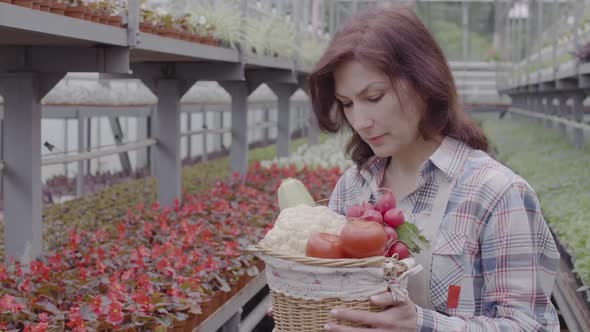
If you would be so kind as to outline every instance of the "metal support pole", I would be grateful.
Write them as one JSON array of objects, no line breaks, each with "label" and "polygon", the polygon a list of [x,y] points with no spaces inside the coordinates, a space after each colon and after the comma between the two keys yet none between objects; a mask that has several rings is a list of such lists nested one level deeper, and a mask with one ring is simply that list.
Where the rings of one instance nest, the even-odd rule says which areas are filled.
[{"label": "metal support pole", "polygon": [[[545,95],[542,99],[541,107],[539,111],[540,113],[545,114],[547,113],[547,110],[551,101],[551,99],[549,96]],[[545,124],[544,120],[539,118],[537,122],[541,125],[545,125]]]},{"label": "metal support pole", "polygon": [[[203,131],[202,137],[202,161],[208,161],[208,133],[204,132]],[[207,120],[207,111],[203,108],[201,109],[202,119],[202,128],[203,130],[207,130],[208,129]]]},{"label": "metal support pole", "polygon": [[0,74],[0,93],[4,98],[4,174],[4,204],[5,226],[4,233],[5,253],[6,257],[12,257],[27,265],[33,259],[41,255],[43,251],[42,197],[41,186],[41,98],[64,76],[56,74],[16,73],[12,74]]},{"label": "metal support pole", "polygon": [[[148,138],[148,117],[138,117],[136,121],[137,121],[137,140],[142,140]],[[145,168],[149,166],[149,161],[148,154],[149,148],[136,151],[136,166],[138,170]]]},{"label": "metal support pole", "polygon": [[[222,112],[217,112],[216,114],[218,117],[218,129],[220,129],[220,130],[224,128],[224,117],[225,111],[220,111]],[[217,150],[217,151],[221,151],[223,148],[224,137],[224,133],[222,132],[220,132],[218,138],[218,142],[216,146]]]},{"label": "metal support pole", "polygon": [[329,7],[330,5],[329,14],[329,31],[330,35],[334,35],[336,28],[335,15],[336,7],[335,9],[336,4],[336,0],[329,0]]},{"label": "metal support pole", "polygon": [[[574,103],[574,119],[572,119],[580,124],[583,120],[584,114],[583,103],[586,98],[586,93],[581,93],[575,95],[573,99]],[[574,143],[577,148],[584,148],[584,130],[581,128],[573,128],[573,135]]]},{"label": "metal support pole", "polygon": [[218,83],[231,95],[232,102],[231,109],[231,133],[230,158],[230,169],[232,174],[237,173],[241,175],[246,175],[248,164],[248,119],[247,115],[248,109],[248,105],[247,101],[249,93],[248,83],[245,81],[226,81]]},{"label": "metal support pole", "polygon": [[[97,146],[99,150],[102,146],[102,141],[101,137],[102,131],[102,120],[101,116],[96,118],[97,130]],[[101,165],[101,159],[102,158],[98,157],[94,160],[96,160],[97,166],[97,171],[99,174],[102,170]]]},{"label": "metal support pole", "polygon": [[[87,133],[86,144],[86,150],[87,152],[91,151],[92,145],[92,118],[88,116],[87,120],[86,135]],[[91,173],[91,162],[89,159],[86,163],[86,174],[90,175]]]},{"label": "metal support pole", "polygon": [[[77,127],[78,135],[78,152],[81,153],[85,152],[85,148],[87,144],[86,140],[87,138],[86,134],[87,126],[88,122],[82,116],[80,111],[78,109],[78,129]],[[84,164],[90,162],[89,160],[85,161],[82,160],[77,162],[77,168],[78,166],[76,181],[76,197],[81,197],[84,193],[84,183],[85,169]]]},{"label": "metal support pole", "polygon": [[[64,131],[63,148],[64,154],[67,154],[69,149],[69,143],[68,145],[69,140],[68,129],[68,120],[67,118],[63,120],[64,126]],[[64,175],[67,179],[68,177],[68,164],[64,162],[63,167],[64,171]]]},{"label": "metal support pole", "polygon": [[[265,145],[268,145],[270,142],[270,127],[265,127],[263,130],[263,141]],[[265,106],[263,110],[263,122],[266,123],[270,122],[270,112],[269,108]]]},{"label": "metal support pole", "polygon": [[171,206],[176,199],[181,199],[181,167],[180,144],[180,101],[181,97],[180,88],[180,81],[175,79],[161,79],[156,81],[156,94],[158,101],[154,124],[155,137],[158,142],[155,149],[155,174],[157,181],[157,195],[160,205],[167,206]]},{"label": "metal support pole", "polygon": [[[116,146],[120,146],[123,144],[124,132],[123,132],[119,117],[109,117],[108,119],[113,135]],[[119,157],[122,169],[125,171],[130,172],[132,171],[131,163],[129,158],[129,154],[127,152],[119,153]],[[99,138],[101,133],[99,128]]]},{"label": "metal support pole", "polygon": [[290,125],[291,120],[290,99],[291,97],[298,87],[292,84],[276,83],[272,83],[268,85],[278,97],[278,127],[277,150],[277,157],[288,157],[290,153],[291,123]]},{"label": "metal support pole", "polygon": [[[189,134],[186,138],[187,159],[191,161],[192,155],[192,142],[193,136]],[[187,122],[187,132],[191,132],[192,130],[192,118],[193,113],[192,112],[188,112],[187,114],[186,112]]]},{"label": "metal support pole", "polygon": [[[558,98],[559,102],[559,108],[557,114],[559,116],[563,118],[567,118],[568,108],[567,103],[568,97],[566,96],[561,96]],[[561,134],[563,137],[567,137],[567,128],[565,124],[560,122],[559,125],[559,130]]]},{"label": "metal support pole", "polygon": [[[549,95],[549,97],[548,97],[545,109],[545,114],[547,115],[551,115],[554,111],[554,99],[553,95]],[[553,123],[551,119],[547,118],[546,120],[545,118],[544,124],[546,128],[552,128]]]},{"label": "metal support pole", "polygon": [[462,42],[463,49],[462,47],[462,57],[463,61],[468,61],[469,53],[469,3],[467,2],[462,2],[462,25],[463,29]]}]

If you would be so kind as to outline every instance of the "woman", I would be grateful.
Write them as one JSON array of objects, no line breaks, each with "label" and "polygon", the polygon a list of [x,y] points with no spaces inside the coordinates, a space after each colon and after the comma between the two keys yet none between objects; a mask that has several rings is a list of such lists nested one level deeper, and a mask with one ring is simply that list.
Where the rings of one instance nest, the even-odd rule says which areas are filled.
[{"label": "woman", "polygon": [[[408,221],[416,223],[432,244],[415,258],[424,267],[423,274],[410,278],[408,286],[409,300],[396,304],[391,294],[385,293],[371,299],[375,304],[387,307],[383,312],[375,313],[335,308],[332,312],[336,318],[372,326],[371,331],[559,331],[559,322],[550,298],[559,257],[554,241],[544,219],[535,193],[526,181],[487,155],[488,143],[481,129],[470,121],[459,105],[453,78],[442,51],[426,28],[411,10],[402,8],[367,10],[352,18],[337,34],[310,76],[310,94],[320,127],[326,132],[336,132],[345,127],[352,129],[353,136],[345,149],[355,163],[338,182],[329,203],[331,209],[344,214],[348,206],[375,199],[379,188],[391,188]],[[330,323],[324,327],[331,331],[367,331]]]}]

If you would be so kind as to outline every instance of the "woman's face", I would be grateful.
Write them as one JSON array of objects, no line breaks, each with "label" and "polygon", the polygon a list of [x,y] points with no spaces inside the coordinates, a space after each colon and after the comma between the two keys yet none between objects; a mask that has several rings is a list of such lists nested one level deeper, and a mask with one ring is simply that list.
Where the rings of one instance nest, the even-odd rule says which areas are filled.
[{"label": "woman's face", "polygon": [[420,138],[418,126],[424,108],[423,103],[419,98],[414,97],[410,86],[402,81],[395,86],[402,87],[397,93],[388,76],[373,68],[365,66],[357,61],[351,60],[338,66],[334,73],[336,97],[342,107],[346,118],[351,126],[372,149],[376,156],[381,157],[394,156],[409,147]]}]

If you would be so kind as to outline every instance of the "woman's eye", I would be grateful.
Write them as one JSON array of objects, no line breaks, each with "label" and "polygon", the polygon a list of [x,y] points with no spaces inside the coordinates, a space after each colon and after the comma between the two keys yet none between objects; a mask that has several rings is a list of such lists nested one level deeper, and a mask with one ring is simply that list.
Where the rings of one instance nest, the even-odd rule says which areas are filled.
[{"label": "woman's eye", "polygon": [[341,102],[340,103],[343,108],[348,108],[352,106],[352,103],[350,102],[347,103]]},{"label": "woman's eye", "polygon": [[383,95],[381,95],[377,96],[368,98],[369,101],[375,103],[379,101],[381,99]]}]

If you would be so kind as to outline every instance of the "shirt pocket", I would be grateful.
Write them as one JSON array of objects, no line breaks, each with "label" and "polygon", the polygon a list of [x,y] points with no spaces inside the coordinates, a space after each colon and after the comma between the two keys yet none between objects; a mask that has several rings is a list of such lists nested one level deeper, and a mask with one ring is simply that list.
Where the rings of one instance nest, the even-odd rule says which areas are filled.
[{"label": "shirt pocket", "polygon": [[464,277],[465,267],[465,253],[466,238],[465,234],[451,232],[441,229],[438,234],[433,250],[431,277],[431,298],[434,308],[444,312],[448,311],[447,301],[448,299],[449,286],[454,285],[461,286]]}]

